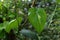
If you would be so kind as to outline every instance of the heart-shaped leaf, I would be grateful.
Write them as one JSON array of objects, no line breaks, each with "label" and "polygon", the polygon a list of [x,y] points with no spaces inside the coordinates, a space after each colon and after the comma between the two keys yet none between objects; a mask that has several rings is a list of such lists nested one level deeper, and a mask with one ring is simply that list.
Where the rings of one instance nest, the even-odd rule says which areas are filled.
[{"label": "heart-shaped leaf", "polygon": [[46,21],[46,11],[45,13],[44,9],[40,8],[30,8],[29,10],[28,17],[30,22],[36,30],[39,34],[43,29]]}]

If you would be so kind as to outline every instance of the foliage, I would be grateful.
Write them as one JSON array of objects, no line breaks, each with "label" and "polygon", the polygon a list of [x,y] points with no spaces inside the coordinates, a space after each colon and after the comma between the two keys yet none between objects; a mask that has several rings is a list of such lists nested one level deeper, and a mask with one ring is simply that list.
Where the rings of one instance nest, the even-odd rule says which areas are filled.
[{"label": "foliage", "polygon": [[[29,39],[34,40],[46,40],[44,39],[48,40],[52,39],[53,40],[58,40],[54,38],[57,38],[55,37],[56,33],[59,35],[60,35],[59,33],[60,29],[60,0],[0,0],[0,40],[31,40]],[[50,36],[49,37],[49,38],[46,37]]]}]

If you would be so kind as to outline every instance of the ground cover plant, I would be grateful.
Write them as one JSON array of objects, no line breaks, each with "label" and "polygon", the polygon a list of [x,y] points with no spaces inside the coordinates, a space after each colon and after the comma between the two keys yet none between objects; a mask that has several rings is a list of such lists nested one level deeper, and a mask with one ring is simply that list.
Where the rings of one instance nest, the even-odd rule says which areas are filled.
[{"label": "ground cover plant", "polygon": [[60,40],[60,0],[0,0],[0,40]]}]

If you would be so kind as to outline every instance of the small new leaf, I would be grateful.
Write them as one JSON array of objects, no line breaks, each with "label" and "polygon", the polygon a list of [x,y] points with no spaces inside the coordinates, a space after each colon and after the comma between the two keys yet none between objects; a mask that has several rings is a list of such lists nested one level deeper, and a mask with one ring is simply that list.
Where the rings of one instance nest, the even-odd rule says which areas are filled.
[{"label": "small new leaf", "polygon": [[18,24],[21,23],[22,19],[20,16],[18,19],[15,19],[9,22],[5,29],[5,31],[9,33],[11,30],[11,29],[15,29],[18,28]]}]

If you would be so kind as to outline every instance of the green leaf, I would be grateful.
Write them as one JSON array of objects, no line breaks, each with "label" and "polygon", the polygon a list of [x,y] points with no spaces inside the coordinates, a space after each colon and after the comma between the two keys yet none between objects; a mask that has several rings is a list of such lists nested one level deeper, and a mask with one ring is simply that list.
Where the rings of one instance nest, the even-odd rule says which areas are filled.
[{"label": "green leaf", "polygon": [[0,25],[0,32],[4,29],[3,26],[2,22]]},{"label": "green leaf", "polygon": [[0,11],[2,8],[2,2],[0,2]]},{"label": "green leaf", "polygon": [[0,24],[0,38],[4,38],[5,33],[3,29],[5,29],[5,28],[8,23],[7,21]]},{"label": "green leaf", "polygon": [[0,24],[0,33],[4,28],[5,30],[5,28],[8,23],[7,21]]},{"label": "green leaf", "polygon": [[23,29],[19,32],[26,37],[38,40],[38,37],[36,33],[30,30],[24,29]]},{"label": "green leaf", "polygon": [[5,31],[9,33],[11,30],[11,29],[15,29],[18,28],[18,24],[20,24],[22,20],[22,18],[20,17],[18,18],[13,20],[9,22],[5,29]]},{"label": "green leaf", "polygon": [[36,30],[39,34],[43,29],[46,21],[46,14],[44,10],[45,9],[39,8],[30,8],[29,11],[28,15],[30,15],[28,17],[30,22]]},{"label": "green leaf", "polygon": [[57,3],[60,4],[60,0],[56,0]]}]

